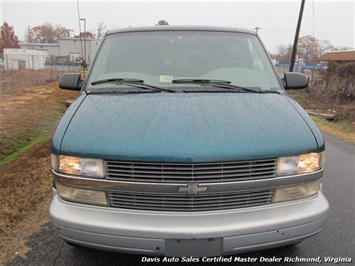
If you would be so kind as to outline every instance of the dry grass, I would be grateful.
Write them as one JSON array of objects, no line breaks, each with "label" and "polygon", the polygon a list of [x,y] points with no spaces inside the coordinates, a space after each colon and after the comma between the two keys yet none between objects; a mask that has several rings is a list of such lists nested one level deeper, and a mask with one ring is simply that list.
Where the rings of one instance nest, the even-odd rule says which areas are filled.
[{"label": "dry grass", "polygon": [[48,206],[51,195],[51,190],[52,178],[50,170],[50,138],[47,141],[19,157],[16,161],[0,169],[0,188],[1,198],[0,203],[1,207],[0,216],[0,250],[3,250],[0,254],[0,264],[5,262],[7,258],[11,258],[12,256],[24,254],[26,251],[23,244],[28,233],[33,232],[42,224],[42,221],[48,221]]},{"label": "dry grass", "polygon": [[304,109],[308,110],[312,110],[312,112],[326,114],[331,114],[335,115],[334,120],[330,121],[319,116],[311,116],[317,124],[320,129],[337,137],[344,140],[355,144],[355,100],[336,100],[338,101],[320,100],[321,99],[315,100],[307,91],[289,91],[290,96],[292,96]]},{"label": "dry grass", "polygon": [[355,144],[355,124],[352,125],[348,123],[344,122],[333,122],[326,119],[320,116],[312,116],[313,119],[321,130],[326,132],[339,138],[348,142]]},{"label": "dry grass", "polygon": [[13,256],[25,253],[23,242],[28,234],[37,230],[44,220],[48,220],[47,214],[51,191],[52,178],[50,168],[51,137],[58,122],[65,109],[65,100],[74,98],[77,92],[59,90],[57,82],[29,88],[20,88],[2,92],[0,99],[0,194],[0,251],[0,264],[2,265]]},{"label": "dry grass", "polygon": [[0,68],[0,91],[10,90],[22,88],[27,88],[47,83],[58,80],[60,75],[64,72],[71,72],[73,71],[80,72],[80,70],[72,67],[66,68],[57,68],[53,67],[53,69],[46,69],[32,70],[28,69],[12,70],[5,70],[4,68]]},{"label": "dry grass", "polygon": [[65,108],[64,102],[68,94],[59,90],[56,83],[51,83],[46,85],[29,88],[17,89],[3,92],[0,99],[0,161],[8,155],[13,153],[25,146],[39,137],[47,134],[51,127],[57,122]]}]

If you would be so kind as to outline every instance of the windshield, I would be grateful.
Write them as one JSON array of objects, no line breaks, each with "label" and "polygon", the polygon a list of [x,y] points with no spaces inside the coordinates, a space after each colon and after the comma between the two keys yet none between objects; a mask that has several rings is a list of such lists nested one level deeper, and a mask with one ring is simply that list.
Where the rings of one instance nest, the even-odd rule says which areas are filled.
[{"label": "windshield", "polygon": [[[219,80],[226,81],[230,84],[247,88],[255,88],[263,90],[280,90],[280,85],[270,61],[258,38],[252,34],[232,32],[198,31],[151,31],[147,32],[129,32],[113,34],[106,37],[89,75],[86,89],[91,91],[120,86],[125,86],[124,82],[115,84],[115,80],[137,79],[148,85],[164,88],[196,87],[196,80]],[[181,79],[190,80],[193,82],[173,82]],[[108,80],[112,82],[101,82]]]}]

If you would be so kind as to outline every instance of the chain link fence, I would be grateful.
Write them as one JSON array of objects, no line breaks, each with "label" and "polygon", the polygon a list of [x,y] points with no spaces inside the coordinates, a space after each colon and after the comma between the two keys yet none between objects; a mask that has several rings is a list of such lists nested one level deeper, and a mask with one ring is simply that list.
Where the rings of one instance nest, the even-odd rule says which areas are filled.
[{"label": "chain link fence", "polygon": [[75,72],[79,73],[83,70],[80,66],[66,65],[46,65],[45,69],[29,69],[21,68],[17,70],[10,69],[0,68],[0,94],[4,93],[11,90],[41,85],[55,81],[59,80],[60,74],[68,72]]}]

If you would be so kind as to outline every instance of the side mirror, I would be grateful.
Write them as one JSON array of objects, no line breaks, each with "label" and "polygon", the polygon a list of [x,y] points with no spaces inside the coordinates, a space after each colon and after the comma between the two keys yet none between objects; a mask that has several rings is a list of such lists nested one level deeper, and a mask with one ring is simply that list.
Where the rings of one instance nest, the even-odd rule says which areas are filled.
[{"label": "side mirror", "polygon": [[60,76],[59,83],[59,88],[69,90],[80,90],[81,88],[82,83],[81,74],[79,73],[65,73]]},{"label": "side mirror", "polygon": [[304,89],[308,87],[309,82],[309,78],[305,75],[301,73],[289,72],[285,73],[284,72],[283,84],[284,82],[284,87],[286,90],[295,89]]}]

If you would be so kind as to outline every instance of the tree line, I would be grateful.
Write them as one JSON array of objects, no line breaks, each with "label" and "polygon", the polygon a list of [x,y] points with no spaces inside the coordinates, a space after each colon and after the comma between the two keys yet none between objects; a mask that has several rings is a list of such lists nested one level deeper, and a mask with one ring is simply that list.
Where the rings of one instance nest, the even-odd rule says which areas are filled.
[{"label": "tree line", "polygon": [[[82,32],[77,35],[73,35],[74,30],[64,27],[61,25],[53,25],[47,22],[42,25],[37,26],[33,27],[28,27],[25,34],[23,41],[25,43],[56,43],[57,38],[102,38],[107,28],[107,26],[102,22],[98,23],[96,30],[90,31]],[[15,33],[13,27],[6,22],[4,22],[0,29],[0,53],[3,53],[3,48],[20,48],[20,42],[18,37]]]},{"label": "tree line", "polygon": [[[347,47],[336,47],[327,40],[320,40],[310,35],[299,37],[297,47],[297,54],[299,58],[303,58],[304,62],[307,63],[315,64],[319,59],[322,55],[330,51],[345,50],[350,50],[353,48]],[[287,45],[278,45],[276,48],[276,54],[274,54],[278,61],[283,62],[290,62],[293,47],[292,43]]]},{"label": "tree line", "polygon": [[0,29],[0,54],[2,54],[4,48],[20,48],[19,44],[19,40],[17,36],[15,35],[13,27],[11,26],[6,22],[4,22]]},{"label": "tree line", "polygon": [[[53,25],[47,22],[42,25],[28,28],[25,34],[23,42],[26,43],[56,43],[57,38],[101,38],[107,29],[107,26],[102,22],[98,23],[96,29],[91,31],[82,32],[77,35],[73,35],[74,30],[58,25]],[[345,47],[340,48],[333,45],[327,40],[321,40],[309,35],[298,38],[297,54],[302,57],[305,63],[316,63],[321,55],[329,51],[352,49]],[[15,35],[13,27],[6,22],[4,22],[0,30],[0,53],[3,53],[3,48],[20,48],[19,43],[19,38]],[[292,54],[292,44],[280,45],[276,47],[276,54],[273,55],[279,61],[289,62]],[[166,20],[159,20],[156,26],[170,25]]]},{"label": "tree line", "polygon": [[[95,30],[89,31],[81,32],[77,35],[73,35],[74,30],[64,27],[61,25],[53,25],[46,21],[43,25],[39,25],[34,27],[28,27],[25,34],[23,41],[25,43],[56,43],[56,40],[60,38],[94,38],[98,39],[102,38],[107,29],[107,27],[103,22],[99,22]],[[20,48],[19,43],[19,38],[15,35],[13,27],[6,22],[5,21],[1,27],[0,38],[0,54],[3,53],[3,48]],[[163,20],[159,20],[156,26],[169,25],[167,21]]]},{"label": "tree line", "polygon": [[107,26],[102,22],[98,23],[96,30],[81,32],[77,35],[73,35],[74,30],[64,27],[60,25],[53,25],[47,22],[42,25],[37,26],[33,27],[28,27],[28,28],[25,34],[24,41],[26,43],[55,43],[58,38],[94,38],[101,39],[107,28]]}]

